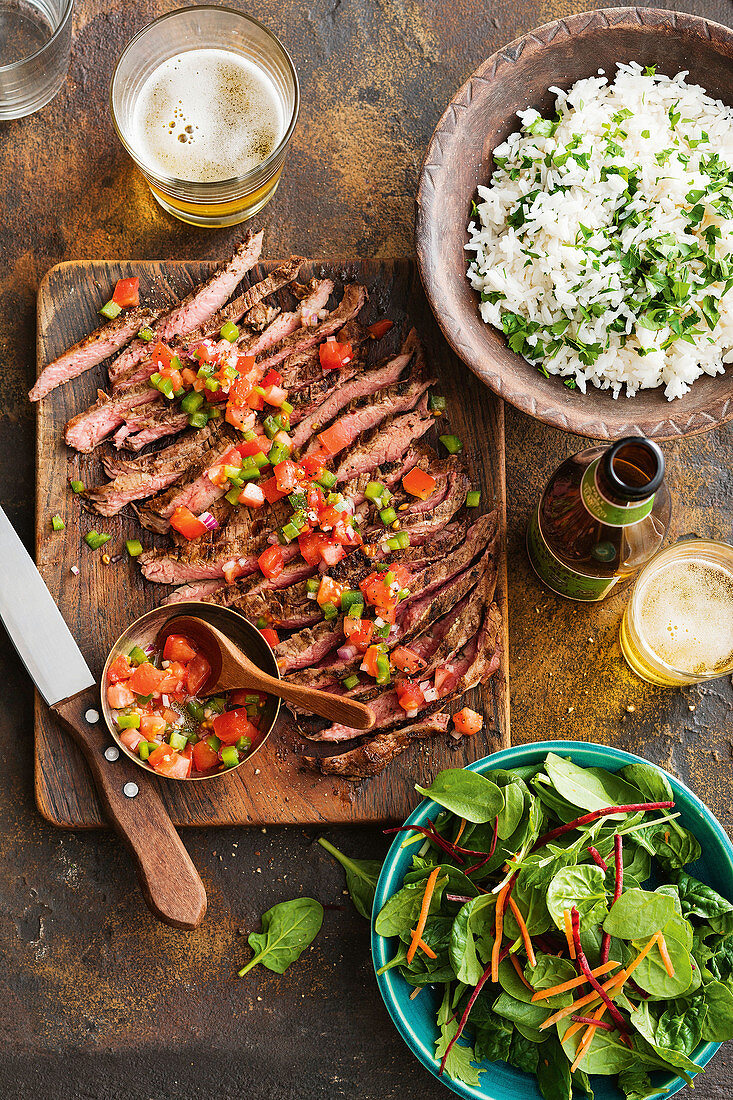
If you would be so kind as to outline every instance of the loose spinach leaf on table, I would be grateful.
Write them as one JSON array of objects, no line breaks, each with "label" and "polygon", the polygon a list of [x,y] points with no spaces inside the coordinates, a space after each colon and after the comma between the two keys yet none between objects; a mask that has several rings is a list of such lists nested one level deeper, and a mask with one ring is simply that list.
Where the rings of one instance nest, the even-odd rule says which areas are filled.
[{"label": "loose spinach leaf on table", "polygon": [[604,930],[611,935],[621,939],[634,940],[650,937],[660,930],[675,913],[674,899],[668,895],[637,889],[632,889],[622,894],[603,921]]},{"label": "loose spinach leaf on table", "polygon": [[584,925],[602,923],[608,914],[606,899],[605,876],[601,868],[593,864],[562,868],[552,879],[547,890],[547,908],[556,926],[560,931],[564,931],[564,912],[576,907]]},{"label": "loose spinach leaf on table", "polygon": [[352,902],[361,916],[370,921],[377,880],[382,866],[381,860],[358,860],[352,859],[341,852],[325,838],[319,837],[317,842],[343,866],[346,872],[346,882]]},{"label": "loose spinach leaf on table", "polygon": [[478,773],[460,769],[446,769],[438,773],[430,787],[425,788],[416,784],[415,789],[421,794],[470,822],[478,823],[493,822],[504,806],[504,795],[498,786]]},{"label": "loose spinach leaf on table", "polygon": [[248,938],[249,945],[256,954],[244,968],[239,971],[239,977],[243,976],[259,963],[281,975],[313,941],[321,928],[324,912],[322,905],[312,898],[304,897],[280,903],[264,913],[261,919],[262,932],[251,933]]},{"label": "loose spinach leaf on table", "polygon": [[722,1042],[733,1038],[733,993],[728,986],[718,981],[714,981],[706,984],[698,995],[702,997],[707,1008],[707,1012],[703,1024],[701,1038],[706,1041]]},{"label": "loose spinach leaf on table", "polygon": [[539,1087],[544,1100],[571,1100],[572,1094],[572,1084],[569,1064],[558,1040],[554,1037],[549,1041],[545,1043],[539,1053],[537,1072],[537,1078]]},{"label": "loose spinach leaf on table", "polygon": [[[477,1060],[473,1047],[465,1044],[460,1038],[452,1047],[446,1059],[445,1072],[452,1078],[472,1087],[478,1087],[480,1080],[479,1074],[485,1070],[475,1065]],[[444,997],[438,1014],[437,1021],[440,1033],[435,1045],[435,1055],[438,1062],[442,1059],[458,1029],[459,1020],[451,1015],[450,1002],[450,987],[446,986]]]}]

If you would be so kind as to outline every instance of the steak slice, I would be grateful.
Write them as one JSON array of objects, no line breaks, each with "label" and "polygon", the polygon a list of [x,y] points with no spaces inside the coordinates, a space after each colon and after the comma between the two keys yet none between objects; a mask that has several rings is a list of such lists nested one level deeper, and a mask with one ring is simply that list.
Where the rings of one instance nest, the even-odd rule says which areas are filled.
[{"label": "steak slice", "polygon": [[414,410],[389,418],[379,427],[366,434],[366,438],[358,440],[344,452],[335,470],[338,484],[368,471],[384,462],[398,462],[412,444],[429,430],[434,423],[434,418],[427,413],[427,401],[424,395]]},{"label": "steak slice", "polygon": [[29,394],[30,401],[38,401],[58,386],[64,384],[100,363],[116,352],[137,335],[140,329],[153,324],[161,312],[144,307],[139,307],[119,315],[79,341],[60,356],[45,366]]},{"label": "steak slice", "polygon": [[[206,321],[223,306],[246,274],[256,263],[261,252],[264,230],[255,235],[248,234],[229,262],[220,268],[204,283],[200,285],[170,310],[162,315],[151,326],[155,338],[166,341],[190,331]],[[109,376],[111,384],[149,356],[150,344],[137,338],[114,360],[109,369]]]},{"label": "steak slice", "polygon": [[[324,308],[334,288],[333,282],[328,279],[311,281],[308,295],[300,303],[296,311],[279,314],[275,319],[262,333],[255,335],[245,333],[237,340],[234,353],[238,356],[244,354],[257,356],[274,348],[273,355],[286,339],[295,333],[315,314]],[[233,350],[231,345],[226,341],[220,341],[211,348],[211,355],[225,355]]]},{"label": "steak slice", "polygon": [[274,647],[274,651],[281,673],[286,673],[291,670],[301,669],[322,659],[343,643],[344,636],[340,626],[333,626],[329,620],[322,620],[312,627],[306,627],[298,631]]},{"label": "steak slice", "polygon": [[[266,358],[257,364],[265,369],[277,366],[283,378],[283,387],[289,389],[291,379],[297,379],[299,368],[308,358],[312,349],[327,337],[339,331],[345,324],[359,313],[367,297],[365,288],[357,284],[350,284],[345,287],[342,299],[338,306],[327,315],[325,319],[313,326],[304,326],[302,332],[295,332]],[[301,311],[305,313],[305,301],[301,305]]]},{"label": "steak slice", "polygon": [[137,452],[147,445],[156,441],[179,433],[188,427],[188,415],[179,411],[176,407],[167,406],[160,404],[152,408],[149,416],[141,416],[130,417],[114,435],[112,442],[117,449],[123,448],[128,451]]},{"label": "steak slice", "polygon": [[143,404],[148,404],[161,397],[158,391],[144,383],[129,389],[118,395],[110,396],[100,390],[97,402],[88,409],[71,419],[65,426],[64,437],[67,444],[82,453],[89,453],[107,436],[113,432],[124,422],[126,414]]},{"label": "steak slice", "polygon": [[379,774],[397,757],[403,753],[415,740],[431,737],[447,731],[450,717],[447,712],[439,711],[424,718],[420,718],[397,729],[377,735],[365,743],[344,753],[324,758],[303,756],[304,763],[326,775],[338,775],[350,780],[357,781]]},{"label": "steak slice", "polygon": [[199,454],[198,459],[192,462],[183,480],[149,502],[138,510],[140,522],[148,529],[158,533],[163,533],[168,530],[170,518],[177,507],[186,507],[196,514],[206,510],[226,493],[226,486],[215,485],[209,477],[209,472],[213,467],[221,464],[221,459],[239,440],[237,432],[225,423],[213,438],[209,447]]},{"label": "steak slice", "polygon": [[222,433],[222,422],[218,421],[215,427],[208,426],[196,434],[191,433],[178,442],[154,454],[138,460],[103,459],[103,464],[108,472],[113,469],[112,480],[108,484],[88,489],[84,495],[98,514],[109,516],[116,514],[129,503],[155,495],[190,474],[215,446]]},{"label": "steak slice", "polygon": [[185,601],[210,601],[213,594],[225,584],[224,579],[216,579],[212,580],[204,580],[181,586],[165,597],[160,602],[164,605],[176,604]]},{"label": "steak slice", "polygon": [[[196,544],[179,547],[173,550],[154,550],[142,555],[140,559],[143,574],[148,580],[165,584],[182,584],[193,581],[222,578],[229,569],[238,576],[245,576],[258,570],[257,558],[269,544],[267,531],[254,538],[252,534],[251,521],[243,508],[239,508],[236,521],[230,523],[221,531],[214,531],[212,541],[195,540]],[[300,551],[296,543],[281,548],[285,564],[294,560]]]},{"label": "steak slice", "polygon": [[340,342],[352,344],[353,358],[338,370],[323,372],[318,349],[313,349],[309,354],[308,358],[292,379],[289,391],[291,403],[294,407],[291,416],[291,425],[295,426],[308,414],[317,410],[325,398],[358,374],[364,369],[364,365],[357,353],[369,339],[368,330],[352,319],[345,324],[338,334]]}]

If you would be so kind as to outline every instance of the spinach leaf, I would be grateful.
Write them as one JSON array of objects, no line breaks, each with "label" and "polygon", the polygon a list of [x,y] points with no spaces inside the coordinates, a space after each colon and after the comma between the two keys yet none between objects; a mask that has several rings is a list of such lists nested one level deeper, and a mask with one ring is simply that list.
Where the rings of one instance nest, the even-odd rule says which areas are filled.
[{"label": "spinach leaf", "polygon": [[379,860],[355,860],[345,855],[323,837],[319,837],[317,842],[343,866],[346,872],[346,881],[351,899],[358,913],[367,920],[371,919],[372,910],[377,880],[383,863]]},{"label": "spinach leaf", "polygon": [[563,868],[552,878],[547,891],[547,908],[558,930],[564,930],[564,911],[576,907],[584,925],[602,923],[608,914],[606,901],[605,876],[601,868],[594,864]]},{"label": "spinach leaf", "polygon": [[509,1022],[493,1014],[495,1022],[478,1024],[474,1029],[474,1050],[477,1061],[507,1061],[510,1055],[514,1026]]},{"label": "spinach leaf", "polygon": [[680,870],[683,866],[698,859],[701,854],[701,846],[692,833],[684,827],[669,828],[677,822],[662,821],[658,825],[644,831],[647,843],[653,844],[656,858],[665,870],[670,871]]},{"label": "spinach leaf", "polygon": [[[535,991],[547,989],[576,977],[578,972],[571,960],[543,954],[538,954],[535,967],[526,968],[525,975]],[[574,992],[570,990],[538,1003],[548,1006],[553,1012],[572,1003]]]},{"label": "spinach leaf", "polygon": [[509,1064],[528,1073],[536,1073],[538,1064],[539,1052],[538,1046],[515,1030],[513,1037],[508,1059]]},{"label": "spinach leaf", "polygon": [[[495,910],[495,898],[490,895],[482,895],[464,904],[453,922],[450,939],[449,956],[456,978],[467,985],[475,986],[483,974],[484,966],[478,958],[473,925],[483,912],[483,927],[486,928],[486,917],[492,917]],[[493,936],[490,932],[490,943],[493,943]]]},{"label": "spinach leaf", "polygon": [[538,1003],[533,1004],[516,998],[504,991],[497,998],[492,1007],[495,1013],[511,1021],[516,1025],[522,1025],[536,1031],[551,1013],[550,1009]]},{"label": "spinach leaf", "polygon": [[603,922],[603,927],[606,932],[620,939],[637,940],[650,937],[660,930],[675,913],[674,899],[666,895],[638,889],[633,889],[624,893],[612,907],[610,912]]},{"label": "spinach leaf", "polygon": [[574,806],[587,811],[591,811],[616,804],[632,804],[638,800],[638,790],[614,774],[603,769],[583,768],[553,753],[549,753],[545,762],[545,770],[557,792]]},{"label": "spinach leaf", "polygon": [[679,1051],[690,1056],[699,1044],[708,1007],[701,996],[694,996],[689,998],[673,1000],[658,1018],[655,1031],[656,1041],[659,1045]]},{"label": "spinach leaf", "polygon": [[[623,1071],[635,1063],[636,1055],[621,1042],[618,1032],[609,1032],[597,1027],[583,1062],[583,1068],[587,1074],[612,1075]],[[566,1056],[571,1063],[575,1059],[579,1042],[582,1037],[583,1031],[576,1032],[574,1036],[568,1040],[565,1035],[571,1025],[571,1020],[567,1018],[558,1022],[558,1031],[561,1043]]]},{"label": "spinach leaf", "polygon": [[627,1100],[645,1100],[658,1094],[659,1089],[653,1085],[647,1071],[643,1066],[635,1065],[621,1072],[618,1079],[619,1088],[623,1091]]},{"label": "spinach leaf", "polygon": [[[674,971],[673,978],[669,975],[662,961],[661,955],[656,945],[641,962],[635,972],[635,978],[639,985],[655,999],[669,999],[681,996],[689,990],[693,982],[690,951],[692,944],[692,929],[688,922],[675,913],[662,927],[667,948]],[[645,933],[643,938],[633,942],[631,957],[646,945],[648,938]]]},{"label": "spinach leaf", "polygon": [[299,958],[301,954],[313,941],[321,928],[324,912],[322,905],[314,899],[303,897],[279,903],[263,914],[261,920],[262,932],[251,933],[248,938],[249,945],[256,954],[238,974],[242,977],[259,963],[279,974],[284,973],[288,966]]},{"label": "spinach leaf", "polygon": [[571,1100],[572,1094],[572,1086],[570,1070],[570,1066],[558,1040],[553,1037],[551,1041],[545,1043],[540,1051],[537,1069],[537,1078],[540,1091],[544,1100]]},{"label": "spinach leaf", "polygon": [[652,765],[645,763],[635,763],[626,766],[620,770],[620,774],[628,783],[637,788],[643,797],[643,801],[649,802],[674,801],[674,794],[671,786],[665,775]]},{"label": "spinach leaf", "polygon": [[[484,1071],[475,1065],[476,1059],[473,1047],[465,1045],[460,1038],[452,1047],[445,1062],[445,1072],[452,1078],[475,1088],[480,1084],[479,1074]],[[439,1064],[458,1029],[459,1023],[457,1018],[451,1017],[450,1000],[450,987],[446,986],[445,994],[437,1018],[440,1033],[435,1045],[435,1057]]]},{"label": "spinach leaf", "polygon": [[[413,928],[419,916],[422,901],[425,891],[425,875],[421,880],[404,886],[386,901],[375,921],[375,929],[378,934],[387,937],[398,935],[406,929]],[[448,880],[448,875],[442,875],[437,880],[428,912],[436,912],[440,906],[443,888]]]},{"label": "spinach leaf", "polygon": [[421,794],[468,821],[476,823],[493,822],[504,806],[504,795],[499,787],[478,773],[461,769],[446,769],[438,773],[429,788],[424,788],[416,784],[415,789]]},{"label": "spinach leaf", "polygon": [[733,1038],[733,993],[727,986],[720,982],[715,981],[705,985],[702,990],[702,997],[707,1007],[707,1012],[702,1029],[701,1038],[706,1041],[721,1042]]},{"label": "spinach leaf", "polygon": [[[527,882],[524,875],[520,875],[513,892],[513,896],[523,917],[530,936],[538,935],[546,931],[551,927],[552,921],[547,908],[546,899],[546,888],[540,885],[534,886]],[[514,940],[520,935],[520,929],[510,908],[503,919],[507,935]]]},{"label": "spinach leaf", "polygon": [[636,1011],[630,1015],[631,1023],[656,1054],[669,1065],[688,1074],[696,1074],[701,1069],[683,1052],[665,1045],[662,1041],[666,1036],[657,1034],[657,1025],[650,1011],[649,1002],[641,1002]]},{"label": "spinach leaf", "polygon": [[504,798],[504,806],[498,816],[498,836],[502,839],[508,839],[516,830],[524,813],[526,788],[524,784],[519,782],[510,782],[506,784],[496,784],[502,786]]},{"label": "spinach leaf", "polygon": [[577,1069],[572,1075],[572,1082],[573,1088],[584,1093],[590,1100],[594,1100],[594,1093],[587,1073],[581,1069]]},{"label": "spinach leaf", "polygon": [[710,925],[715,931],[725,936],[729,936],[733,931],[733,914],[729,913],[724,913],[710,918]]},{"label": "spinach leaf", "polygon": [[[445,880],[443,889],[448,893],[472,897],[479,895],[479,890],[472,880],[467,877],[460,869],[449,865],[442,865],[440,880]],[[406,874],[403,881],[404,886],[416,883],[422,883],[423,887],[430,872],[438,864],[422,860],[418,857],[414,857],[413,862],[415,869]],[[445,905],[455,905],[460,904],[445,901]]]},{"label": "spinach leaf", "polygon": [[716,979],[733,986],[733,943],[726,939],[706,947],[705,963],[710,972]]}]

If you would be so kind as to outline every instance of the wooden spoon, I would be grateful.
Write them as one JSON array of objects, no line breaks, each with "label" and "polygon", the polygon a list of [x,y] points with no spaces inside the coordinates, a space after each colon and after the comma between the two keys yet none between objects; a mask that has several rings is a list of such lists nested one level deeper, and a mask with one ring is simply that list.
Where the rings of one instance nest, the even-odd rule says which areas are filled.
[{"label": "wooden spoon", "polygon": [[368,730],[374,726],[375,716],[370,708],[357,701],[316,689],[289,683],[266,673],[256,666],[224,633],[195,616],[179,616],[166,621],[157,638],[157,645],[162,646],[169,634],[180,634],[190,639],[204,655],[211,667],[210,676],[199,691],[200,695],[210,695],[235,690],[250,690],[271,694],[304,710],[340,724],[359,730]]}]

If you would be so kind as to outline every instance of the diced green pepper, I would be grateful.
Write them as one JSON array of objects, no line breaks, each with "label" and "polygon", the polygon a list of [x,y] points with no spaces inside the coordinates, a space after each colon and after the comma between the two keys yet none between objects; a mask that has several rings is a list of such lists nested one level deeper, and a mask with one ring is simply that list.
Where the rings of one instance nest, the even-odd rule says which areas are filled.
[{"label": "diced green pepper", "polygon": [[171,747],[172,748],[180,751],[187,746],[188,740],[185,734],[184,734],[175,730],[169,734],[168,742]]},{"label": "diced green pepper", "polygon": [[212,734],[205,739],[205,742],[213,751],[218,753],[221,747],[221,741],[216,735]]},{"label": "diced green pepper", "polygon": [[228,768],[236,767],[239,763],[239,754],[235,745],[226,745],[221,751],[221,759],[223,764]]},{"label": "diced green pepper", "polygon": [[429,411],[435,414],[442,414],[446,408],[446,400],[444,396],[431,393],[428,399],[428,405]]},{"label": "diced green pepper", "polygon": [[364,613],[364,607],[363,603],[353,603],[348,609],[346,613],[349,618],[357,619],[357,620],[362,618]]},{"label": "diced green pepper", "polygon": [[226,708],[226,699],[222,697],[217,696],[207,702],[207,707],[221,714]]},{"label": "diced green pepper", "polygon": [[281,428],[272,415],[269,415],[263,419],[263,429],[268,439],[272,440]]},{"label": "diced green pepper", "polygon": [[393,507],[389,507],[381,510],[379,514],[383,524],[388,527],[397,520],[397,513]]},{"label": "diced green pepper", "polygon": [[280,442],[274,441],[267,457],[270,464],[274,466],[287,459],[290,454],[290,447],[285,445]]},{"label": "diced green pepper", "polygon": [[116,717],[116,722],[119,729],[138,729],[140,726],[140,714],[135,714],[123,715],[121,714]]},{"label": "diced green pepper", "polygon": [[337,477],[332,471],[324,470],[320,477],[316,479],[318,484],[325,489],[330,489],[337,483]]},{"label": "diced green pepper", "polygon": [[137,334],[138,338],[142,340],[147,343],[151,342],[155,337],[155,335],[152,330],[148,327],[143,327]]},{"label": "diced green pepper", "polygon": [[141,647],[135,645],[128,655],[131,662],[137,666],[149,662],[149,658]]},{"label": "diced green pepper", "polygon": [[204,398],[202,393],[192,390],[185,395],[181,402],[181,407],[182,411],[188,414],[192,414],[198,411],[204,403]]},{"label": "diced green pepper", "polygon": [[260,451],[251,458],[254,468],[260,469],[269,464],[269,461],[267,455]]},{"label": "diced green pepper", "polygon": [[96,550],[108,542],[113,537],[109,534],[104,534],[93,531],[89,531],[85,537],[85,541],[91,550]]},{"label": "diced green pepper", "polygon": [[288,419],[294,410],[294,406],[287,401],[283,401],[280,407],[281,411],[281,415],[287,417]]},{"label": "diced green pepper", "polygon": [[359,605],[363,605],[364,599],[363,594],[358,590],[351,590],[347,589],[342,592],[341,599],[341,610],[348,612],[352,606]]},{"label": "diced green pepper", "polygon": [[188,419],[188,423],[192,428],[199,429],[206,427],[211,414],[201,411],[189,415]]},{"label": "diced green pepper", "polygon": [[220,332],[221,338],[231,343],[235,342],[239,336],[239,328],[232,322],[228,321],[221,327]]},{"label": "diced green pepper", "polygon": [[247,752],[251,747],[251,739],[242,735],[236,742],[234,746],[238,753]]},{"label": "diced green pepper", "polygon": [[470,508],[478,507],[480,503],[481,493],[477,490],[472,490],[467,493],[466,500],[466,506]]},{"label": "diced green pepper", "polygon": [[51,524],[53,532],[59,532],[65,530],[65,524],[59,515],[54,515],[51,520]]},{"label": "diced green pepper", "polygon": [[391,628],[389,623],[385,623],[384,625],[380,626],[374,626],[373,636],[383,639],[388,638]]},{"label": "diced green pepper", "polygon": [[239,505],[239,498],[242,491],[240,487],[234,487],[228,491],[225,495],[225,499],[233,506]]},{"label": "diced green pepper", "polygon": [[139,744],[137,749],[139,757],[142,760],[147,761],[149,757],[151,751],[149,743],[145,741],[141,741]]},{"label": "diced green pepper", "polygon": [[359,683],[359,678],[356,674],[352,674],[344,679],[342,682],[343,687],[347,690],[351,690],[356,687]]},{"label": "diced green pepper", "polygon": [[288,522],[281,528],[280,532],[288,544],[298,538],[299,534],[299,528],[292,522]]},{"label": "diced green pepper", "polygon": [[248,694],[245,698],[245,704],[248,706],[255,706],[259,707],[261,704],[261,699],[259,694]]},{"label": "diced green pepper", "polygon": [[456,435],[442,435],[438,438],[450,454],[456,454],[462,452],[463,448],[463,443]]},{"label": "diced green pepper", "polygon": [[338,615],[338,611],[335,605],[330,602],[328,602],[322,606],[322,609],[325,619],[328,620],[334,619]]},{"label": "diced green pepper", "polygon": [[390,683],[390,673],[389,658],[385,655],[380,655],[377,657],[376,666],[377,671],[376,682],[380,685],[385,685]]},{"label": "diced green pepper", "polygon": [[252,441],[257,438],[257,434],[252,430],[247,430],[243,432],[243,439],[246,441]]},{"label": "diced green pepper", "polygon": [[288,497],[289,502],[294,511],[302,511],[306,506],[307,501],[306,498],[306,494],[300,491],[291,492]]},{"label": "diced green pepper", "polygon": [[81,481],[77,480],[70,481],[70,486],[73,492],[77,494],[83,493],[85,489],[84,485]]},{"label": "diced green pepper", "polygon": [[112,321],[122,312],[122,308],[118,303],[113,300],[109,300],[104,306],[99,309],[99,314]]},{"label": "diced green pepper", "polygon": [[202,704],[192,698],[186,705],[186,709],[190,716],[196,721],[200,723],[204,720],[204,708]]},{"label": "diced green pepper", "polygon": [[380,500],[385,490],[385,486],[381,483],[372,481],[366,485],[364,492],[366,498],[373,501]]},{"label": "diced green pepper", "polygon": [[261,630],[267,628],[269,624],[267,619],[263,615],[257,619],[256,625],[257,629]]},{"label": "diced green pepper", "polygon": [[320,586],[320,579],[313,577],[306,580],[306,588],[307,592],[312,593],[317,593]]}]

